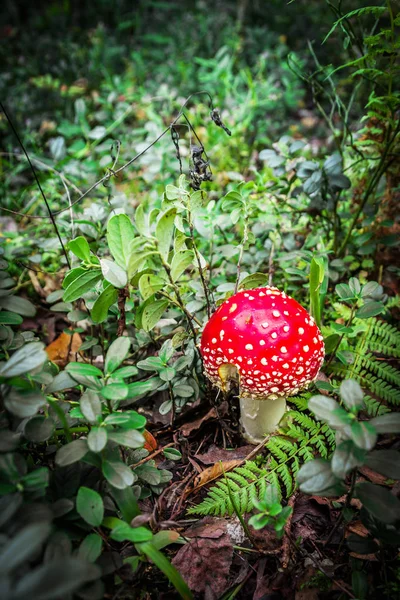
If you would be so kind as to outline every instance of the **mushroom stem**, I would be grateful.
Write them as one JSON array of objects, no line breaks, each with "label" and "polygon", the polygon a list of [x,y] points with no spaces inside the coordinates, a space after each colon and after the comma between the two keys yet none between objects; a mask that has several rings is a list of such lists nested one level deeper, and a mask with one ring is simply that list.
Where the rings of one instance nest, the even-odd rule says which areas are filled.
[{"label": "mushroom stem", "polygon": [[283,416],[286,410],[286,400],[283,396],[273,400],[260,400],[260,398],[242,397],[240,399],[241,422],[243,429],[243,435],[246,440],[253,444],[259,444],[265,438],[267,434],[272,433],[276,428]]}]

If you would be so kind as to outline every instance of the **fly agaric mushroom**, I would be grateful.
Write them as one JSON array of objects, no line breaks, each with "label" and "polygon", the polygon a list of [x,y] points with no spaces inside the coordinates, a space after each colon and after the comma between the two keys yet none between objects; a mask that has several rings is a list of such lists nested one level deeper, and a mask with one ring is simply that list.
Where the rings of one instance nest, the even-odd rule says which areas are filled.
[{"label": "fly agaric mushroom", "polygon": [[203,331],[200,346],[206,376],[212,383],[225,391],[229,389],[232,380],[239,379],[241,421],[245,438],[256,445],[269,433],[274,431],[286,409],[286,397],[296,394],[316,379],[324,358],[323,338],[312,316],[295,300],[272,286],[238,292],[224,302],[211,317]]}]

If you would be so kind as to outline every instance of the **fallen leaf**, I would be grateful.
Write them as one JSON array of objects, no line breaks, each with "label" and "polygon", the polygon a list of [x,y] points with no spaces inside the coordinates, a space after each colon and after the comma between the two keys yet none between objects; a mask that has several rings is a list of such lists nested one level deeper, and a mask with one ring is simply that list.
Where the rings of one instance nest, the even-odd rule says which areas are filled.
[{"label": "fallen leaf", "polygon": [[179,571],[192,591],[202,593],[204,598],[219,598],[228,586],[228,579],[233,557],[233,547],[229,537],[224,519],[213,519],[208,517],[198,527],[186,532],[184,537],[191,538],[189,542],[180,549],[172,561],[172,563]]},{"label": "fallen leaf", "polygon": [[248,445],[238,448],[230,450],[222,449],[212,444],[209,449],[206,453],[202,454],[196,454],[194,458],[195,458],[204,464],[214,464],[220,460],[224,461],[235,460],[243,460],[254,449],[254,445]]},{"label": "fallen leaf", "polygon": [[188,423],[186,423],[180,427],[180,432],[187,438],[192,432],[197,430],[201,427],[204,422],[217,417],[216,413],[215,408],[211,408],[210,411],[200,418]]},{"label": "fallen leaf", "polygon": [[151,453],[155,451],[156,451],[158,446],[157,441],[154,437],[148,430],[144,430],[143,435],[145,439],[144,449]]},{"label": "fallen leaf", "polygon": [[386,482],[388,478],[374,471],[368,467],[366,466],[362,466],[359,470],[362,474],[363,475],[369,479],[372,483],[380,485],[385,485]]},{"label": "fallen leaf", "polygon": [[192,493],[196,491],[205,485],[221,476],[223,472],[227,472],[231,470],[235,467],[239,465],[242,461],[241,459],[233,459],[235,460],[225,461],[219,462],[201,472],[194,480],[194,486],[190,493]]},{"label": "fallen leaf", "polygon": [[82,338],[78,333],[74,333],[72,336],[62,332],[52,343],[47,346],[46,351],[50,360],[60,367],[64,367],[71,360],[75,360],[75,355],[78,351],[82,343]]}]

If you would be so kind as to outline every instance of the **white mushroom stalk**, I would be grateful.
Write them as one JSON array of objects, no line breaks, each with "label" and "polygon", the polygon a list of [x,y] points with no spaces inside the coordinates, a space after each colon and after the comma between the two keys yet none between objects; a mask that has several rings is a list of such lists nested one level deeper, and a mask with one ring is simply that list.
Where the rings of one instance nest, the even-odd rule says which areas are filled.
[{"label": "white mushroom stalk", "polygon": [[209,320],[203,332],[200,347],[203,358],[205,373],[212,383],[226,391],[232,380],[239,378],[239,393],[243,436],[253,444],[259,443],[270,433],[275,431],[286,410],[286,397],[296,394],[316,379],[324,358],[323,338],[313,319],[298,302],[276,288],[266,287],[239,292],[223,303]]}]

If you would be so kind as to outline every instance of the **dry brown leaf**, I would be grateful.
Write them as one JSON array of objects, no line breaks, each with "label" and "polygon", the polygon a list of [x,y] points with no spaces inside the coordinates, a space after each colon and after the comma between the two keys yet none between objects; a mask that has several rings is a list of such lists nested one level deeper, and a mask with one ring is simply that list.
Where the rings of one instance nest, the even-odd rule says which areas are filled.
[{"label": "dry brown leaf", "polygon": [[194,480],[194,486],[191,492],[194,492],[205,485],[221,476],[223,472],[227,472],[231,470],[243,462],[239,459],[234,460],[219,462],[201,472]]},{"label": "dry brown leaf", "polygon": [[209,412],[205,415],[200,418],[188,423],[186,423],[179,428],[181,432],[186,438],[194,431],[200,428],[204,422],[217,417],[216,413],[215,408],[211,408]]},{"label": "dry brown leaf", "polygon": [[192,539],[181,548],[171,562],[181,573],[191,590],[204,594],[201,598],[219,598],[226,589],[228,585],[229,574],[233,557],[233,547],[226,528],[226,523],[224,519],[207,518],[200,522],[198,527],[185,532],[185,536]]},{"label": "dry brown leaf", "polygon": [[213,444],[212,444],[206,453],[202,454],[197,454],[193,457],[200,461],[204,464],[214,464],[220,460],[225,461],[233,460],[238,459],[242,460],[246,458],[254,448],[254,445],[248,445],[244,446],[234,449],[228,450],[219,448]]},{"label": "dry brown leaf", "polygon": [[145,439],[145,441],[144,448],[151,453],[157,450],[157,445],[158,447],[157,441],[153,435],[147,430],[144,430],[143,435]]},{"label": "dry brown leaf", "polygon": [[71,336],[63,332],[52,343],[47,346],[46,351],[50,360],[60,367],[64,367],[69,362],[75,359],[75,355],[78,351],[82,343],[82,339],[79,333],[75,333]]}]

